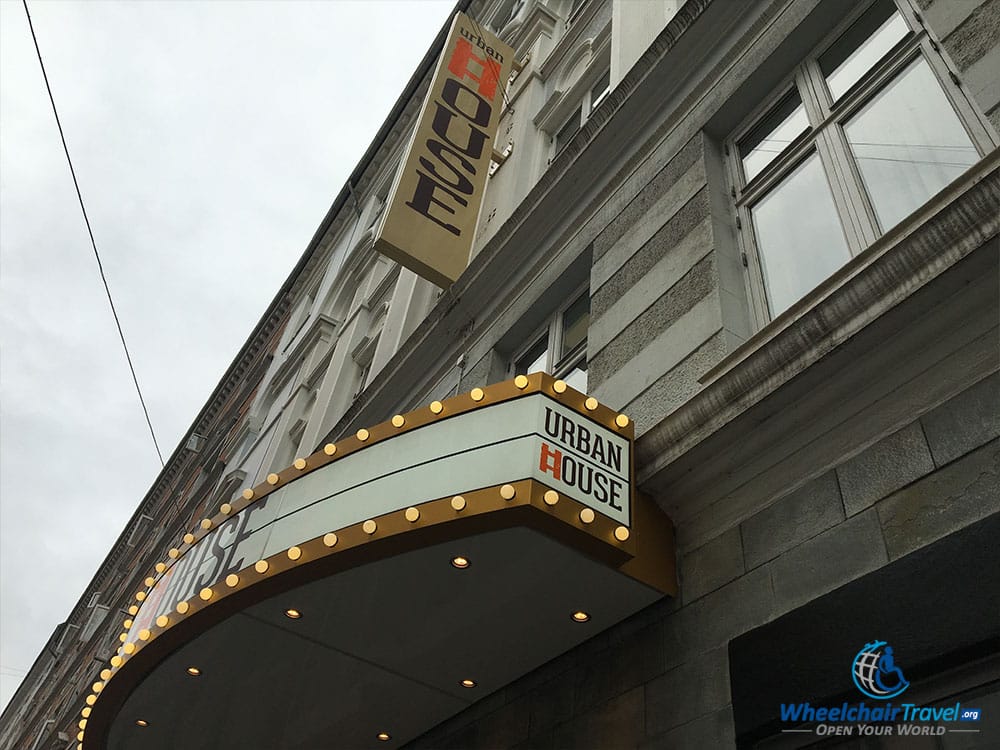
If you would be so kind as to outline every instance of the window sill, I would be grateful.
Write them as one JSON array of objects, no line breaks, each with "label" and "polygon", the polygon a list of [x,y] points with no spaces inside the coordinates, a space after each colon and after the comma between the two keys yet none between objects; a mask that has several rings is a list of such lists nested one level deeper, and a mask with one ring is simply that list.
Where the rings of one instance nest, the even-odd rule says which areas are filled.
[{"label": "window sill", "polygon": [[[830,277],[769,323],[698,379],[700,384],[708,385],[718,380],[758,353],[777,345],[778,340],[809,324],[808,320],[841,321],[864,317],[864,322],[876,316],[950,266],[951,262],[941,262],[944,256],[924,267],[915,268],[894,266],[888,269],[890,273],[905,271],[902,276],[872,279],[867,276],[884,276],[878,266],[889,265],[887,257],[900,250],[902,245],[913,244],[917,250],[935,241],[923,228],[935,221],[947,221],[950,210],[983,181],[996,178],[1000,160],[1000,150],[994,150],[863,252],[853,258]],[[880,287],[889,286],[889,292],[898,291],[899,295],[871,296],[870,292],[875,280]],[[849,337],[853,331],[844,330],[843,337]]]}]

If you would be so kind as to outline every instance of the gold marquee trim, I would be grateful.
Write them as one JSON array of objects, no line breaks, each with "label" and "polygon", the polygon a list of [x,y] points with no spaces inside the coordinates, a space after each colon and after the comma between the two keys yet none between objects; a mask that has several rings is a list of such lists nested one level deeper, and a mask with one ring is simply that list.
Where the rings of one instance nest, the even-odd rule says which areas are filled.
[{"label": "gold marquee trim", "polygon": [[[122,643],[83,701],[76,750],[90,750],[94,745],[85,741],[87,724],[107,685],[139,653],[180,624],[236,594],[299,567],[376,541],[397,537],[410,531],[514,508],[534,509],[559,522],[546,530],[559,533],[560,527],[571,534],[582,533],[593,540],[587,551],[620,568],[626,574],[668,594],[677,593],[672,564],[657,574],[647,565],[634,565],[638,546],[631,529],[532,479],[469,491],[387,513],[307,540],[274,554],[220,580],[175,605],[138,634],[139,641],[127,642],[128,632],[149,591],[163,575],[215,527],[293,481],[367,447],[448,418],[537,393],[545,395],[628,440],[634,440],[634,425],[629,418],[544,373],[536,373],[470,391],[404,414],[322,447],[310,456],[297,458],[290,467],[267,475],[266,480],[222,504],[214,515],[200,520],[170,548],[166,560],[156,562],[145,580],[146,590],[137,591],[118,640]],[[651,517],[646,498],[637,497],[635,516]],[[661,531],[673,534],[665,517],[650,536],[662,542]],[[111,726],[109,716],[103,727]]]}]

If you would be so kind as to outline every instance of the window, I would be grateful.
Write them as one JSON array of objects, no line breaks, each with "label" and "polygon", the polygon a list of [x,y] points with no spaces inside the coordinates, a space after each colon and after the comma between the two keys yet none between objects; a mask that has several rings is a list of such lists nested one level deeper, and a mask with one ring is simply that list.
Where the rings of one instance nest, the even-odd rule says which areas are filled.
[{"label": "window", "polygon": [[373,229],[378,221],[381,217],[386,205],[386,198],[376,197],[375,200],[375,205],[369,223],[365,231]]},{"label": "window", "polygon": [[598,79],[591,89],[590,94],[589,109],[590,113],[597,109],[610,92],[610,69],[607,69]]},{"label": "window", "polygon": [[560,153],[580,129],[582,125],[582,107],[578,107],[560,128],[557,132],[554,139],[555,145],[555,154]]},{"label": "window", "polygon": [[590,88],[584,95],[580,104],[556,132],[553,138],[554,146],[554,156],[559,154],[610,93],[610,69],[606,69],[595,81]]},{"label": "window", "polygon": [[578,391],[586,392],[587,382],[587,334],[589,323],[590,303],[589,288],[571,299],[570,303],[557,311],[531,339],[531,343],[518,353],[512,364],[513,375],[543,371],[563,380]]},{"label": "window", "polygon": [[795,69],[790,79],[727,144],[751,296],[759,326],[785,310],[979,160],[994,145],[977,112],[955,85],[942,58],[907,6],[879,0],[862,9]]}]

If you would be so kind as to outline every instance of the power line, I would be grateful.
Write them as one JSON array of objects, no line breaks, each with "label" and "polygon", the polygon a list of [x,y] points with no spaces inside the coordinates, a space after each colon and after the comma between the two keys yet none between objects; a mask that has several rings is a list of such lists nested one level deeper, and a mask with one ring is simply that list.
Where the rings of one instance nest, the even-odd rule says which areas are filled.
[{"label": "power line", "polygon": [[22,0],[39,63],[71,174],[73,182],[87,229],[107,297],[138,396],[161,467],[166,466],[157,441],[146,405],[142,395],[134,366],[126,342],[119,318],[105,274],[77,178],[72,162],[52,92],[42,58],[26,0]]}]

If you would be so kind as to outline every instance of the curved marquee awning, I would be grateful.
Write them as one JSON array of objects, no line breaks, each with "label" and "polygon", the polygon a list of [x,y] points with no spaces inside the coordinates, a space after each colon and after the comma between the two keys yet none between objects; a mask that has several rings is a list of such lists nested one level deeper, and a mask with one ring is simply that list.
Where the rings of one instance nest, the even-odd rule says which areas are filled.
[{"label": "curved marquee awning", "polygon": [[117,750],[286,748],[300,750],[399,746],[492,692],[663,596],[676,594],[672,526],[652,502],[634,492],[633,424],[624,416],[538,372],[438,402],[325,447],[222,506],[155,563],[126,620],[117,652],[96,680],[82,710],[78,750],[107,747]]}]

